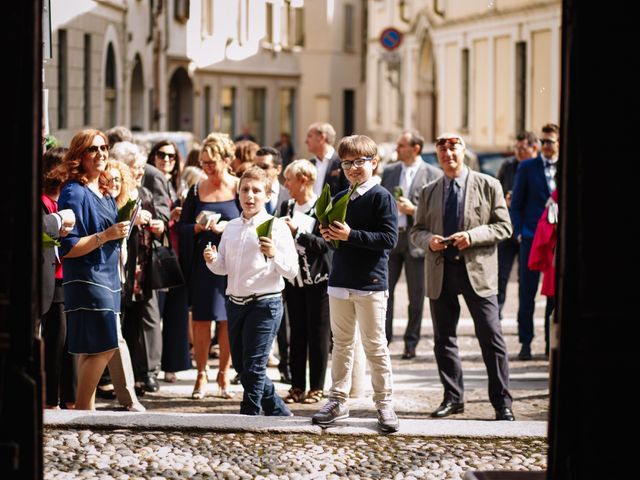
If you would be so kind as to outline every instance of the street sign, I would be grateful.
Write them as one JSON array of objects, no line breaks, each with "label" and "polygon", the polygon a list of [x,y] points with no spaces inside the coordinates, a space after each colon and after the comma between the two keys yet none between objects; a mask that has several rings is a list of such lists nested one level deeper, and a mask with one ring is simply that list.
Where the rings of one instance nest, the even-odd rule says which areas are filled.
[{"label": "street sign", "polygon": [[395,50],[401,45],[402,41],[403,35],[398,29],[391,27],[384,29],[380,35],[380,42],[383,48],[389,51]]}]

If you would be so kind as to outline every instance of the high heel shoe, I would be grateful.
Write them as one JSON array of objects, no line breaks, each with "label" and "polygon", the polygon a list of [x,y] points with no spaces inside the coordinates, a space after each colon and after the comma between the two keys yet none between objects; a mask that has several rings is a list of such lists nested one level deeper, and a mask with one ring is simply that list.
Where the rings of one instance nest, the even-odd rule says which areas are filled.
[{"label": "high heel shoe", "polygon": [[217,375],[217,383],[219,387],[218,392],[218,396],[224,399],[230,399],[234,397],[234,393],[227,391],[228,383],[226,373],[227,372],[219,371]]},{"label": "high heel shoe", "polygon": [[208,382],[208,376],[206,371],[198,371],[197,377],[191,397],[192,399],[199,400],[204,399],[206,386]]}]

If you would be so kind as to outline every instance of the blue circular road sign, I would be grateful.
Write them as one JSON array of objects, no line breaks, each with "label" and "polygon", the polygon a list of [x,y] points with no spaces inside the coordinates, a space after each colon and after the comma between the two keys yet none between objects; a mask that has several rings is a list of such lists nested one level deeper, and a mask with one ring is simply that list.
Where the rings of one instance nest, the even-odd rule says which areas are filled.
[{"label": "blue circular road sign", "polygon": [[380,36],[380,42],[383,48],[387,50],[392,51],[398,48],[402,41],[403,35],[397,28],[390,27],[383,30]]}]

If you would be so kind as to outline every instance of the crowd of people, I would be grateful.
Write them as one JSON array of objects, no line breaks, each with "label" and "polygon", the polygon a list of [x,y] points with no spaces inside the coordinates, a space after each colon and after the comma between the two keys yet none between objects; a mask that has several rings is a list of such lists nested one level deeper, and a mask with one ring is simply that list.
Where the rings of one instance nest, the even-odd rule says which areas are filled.
[{"label": "crowd of people", "polygon": [[[559,133],[557,125],[544,125],[540,140],[530,131],[517,136],[514,157],[506,160],[496,178],[471,170],[465,163],[466,144],[462,136],[447,132],[435,140],[440,170],[422,161],[423,137],[416,131],[404,131],[397,140],[397,163],[385,168],[380,179],[377,144],[364,135],[350,135],[337,142],[332,125],[319,122],[309,126],[305,142],[311,156],[297,159],[286,133],[273,147],[257,145],[248,130],[233,141],[227,134],[212,132],[183,158],[175,142],[161,140],[146,151],[125,127],[77,132],[67,147],[49,148],[43,158],[42,222],[45,233],[41,332],[45,349],[45,407],[94,410],[96,395],[116,399],[126,410],[145,411],[138,397],[160,390],[159,374],[164,371],[164,382],[176,382],[176,373],[196,367],[197,374],[191,397],[201,401],[208,393],[210,355],[218,356],[217,388],[220,398],[232,398],[229,382],[243,384],[240,414],[289,416],[291,404],[327,401],[311,420],[324,426],[349,415],[347,401],[358,387],[365,358],[369,365],[379,427],[382,432],[398,431],[399,421],[392,404],[393,379],[388,344],[393,341],[394,292],[404,266],[409,300],[402,360],[414,359],[419,341],[425,295],[428,299],[434,328],[435,357],[444,391],[443,402],[431,415],[440,418],[464,411],[464,388],[456,335],[462,294],[471,313],[489,378],[489,396],[498,420],[514,420],[506,346],[499,323],[514,257],[519,256],[519,360],[532,359],[533,311],[540,270],[544,272],[543,293],[549,298],[545,317],[547,354],[549,349],[548,324],[553,307],[556,206],[555,180]],[[266,372],[278,350],[281,381],[292,384],[285,397],[280,398]],[[167,286],[159,258],[164,251],[180,265],[181,281]],[[334,205],[349,201],[342,217],[325,216],[316,205],[325,198],[327,188]],[[331,359],[331,389],[324,391],[329,354]]]}]

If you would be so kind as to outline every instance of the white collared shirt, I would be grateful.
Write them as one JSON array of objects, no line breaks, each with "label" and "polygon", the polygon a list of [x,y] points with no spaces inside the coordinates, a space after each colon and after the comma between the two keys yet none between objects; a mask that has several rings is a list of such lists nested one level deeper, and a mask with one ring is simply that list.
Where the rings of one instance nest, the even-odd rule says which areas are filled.
[{"label": "white collared shirt", "polygon": [[[420,164],[416,160],[413,164],[408,166],[403,163],[400,174],[400,180],[399,185],[402,189],[404,198],[408,198],[410,189],[416,174],[419,168]],[[398,212],[398,227],[407,227],[408,223],[407,215],[402,213]]]},{"label": "white collared shirt", "polygon": [[330,161],[334,154],[335,150],[333,147],[329,147],[328,151],[322,159],[315,157],[316,161],[315,166],[317,171],[317,175],[316,180],[314,184],[313,190],[315,194],[319,196],[323,189],[325,182],[325,178],[329,167]]},{"label": "white collared shirt", "polygon": [[276,251],[274,258],[266,259],[260,251],[256,227],[272,217],[264,209],[250,219],[245,219],[242,215],[230,221],[226,226],[223,232],[215,261],[205,264],[214,273],[220,275],[228,275],[226,294],[241,297],[279,292],[283,290],[285,285],[282,276],[292,280],[298,273],[298,257],[290,230],[283,220],[274,217],[272,236]]}]

